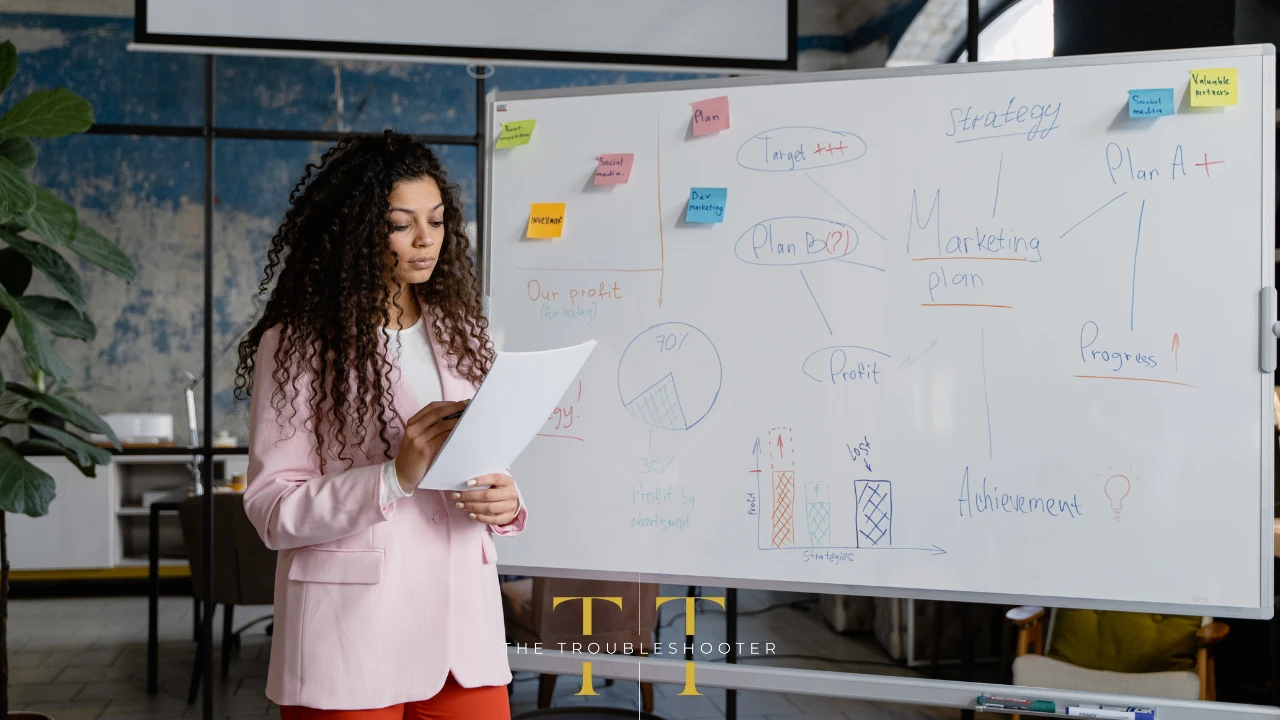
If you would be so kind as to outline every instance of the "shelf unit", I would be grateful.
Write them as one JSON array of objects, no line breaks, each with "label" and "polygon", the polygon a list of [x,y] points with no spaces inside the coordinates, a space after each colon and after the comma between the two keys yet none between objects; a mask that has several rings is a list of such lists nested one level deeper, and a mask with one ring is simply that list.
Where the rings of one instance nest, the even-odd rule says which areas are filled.
[{"label": "shelf unit", "polygon": [[[189,467],[192,455],[161,454],[123,454],[114,456],[110,465],[97,466],[95,478],[84,477],[66,458],[51,456],[27,458],[56,479],[57,495],[48,515],[37,519],[15,514],[8,517],[8,548],[13,571],[97,570],[146,566],[150,509],[142,505],[143,493],[190,487],[194,481]],[[160,519],[159,545],[162,566],[185,566],[187,553],[177,513],[163,513]],[[248,456],[227,454],[214,457],[214,481],[248,470]]]}]

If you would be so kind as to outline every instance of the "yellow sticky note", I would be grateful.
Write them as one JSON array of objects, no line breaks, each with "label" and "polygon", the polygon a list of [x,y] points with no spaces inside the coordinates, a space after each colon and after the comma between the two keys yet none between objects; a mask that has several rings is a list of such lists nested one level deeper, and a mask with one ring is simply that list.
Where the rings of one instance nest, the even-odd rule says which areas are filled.
[{"label": "yellow sticky note", "polygon": [[532,203],[527,230],[527,238],[544,239],[561,237],[566,209],[566,203]]},{"label": "yellow sticky note", "polygon": [[506,122],[502,123],[502,130],[496,143],[495,148],[505,148],[528,144],[530,142],[537,120],[530,120]]},{"label": "yellow sticky note", "polygon": [[1192,70],[1189,90],[1190,94],[1190,105],[1194,107],[1223,106],[1233,106],[1238,104],[1237,79],[1237,68],[1213,68]]}]

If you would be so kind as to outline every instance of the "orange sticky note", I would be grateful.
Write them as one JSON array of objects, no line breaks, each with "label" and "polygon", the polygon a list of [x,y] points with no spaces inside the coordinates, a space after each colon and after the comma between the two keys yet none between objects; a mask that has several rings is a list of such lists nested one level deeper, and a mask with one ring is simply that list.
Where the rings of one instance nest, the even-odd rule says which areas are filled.
[{"label": "orange sticky note", "polygon": [[535,239],[547,239],[561,237],[566,209],[566,203],[532,203],[527,230],[527,237]]},{"label": "orange sticky note", "polygon": [[621,153],[619,154],[606,154],[599,156],[597,168],[594,175],[593,184],[598,185],[606,185],[623,184],[628,181],[634,161],[634,153]]},{"label": "orange sticky note", "polygon": [[692,104],[693,112],[693,136],[699,136],[725,130],[730,127],[729,108],[729,101],[726,95]]}]

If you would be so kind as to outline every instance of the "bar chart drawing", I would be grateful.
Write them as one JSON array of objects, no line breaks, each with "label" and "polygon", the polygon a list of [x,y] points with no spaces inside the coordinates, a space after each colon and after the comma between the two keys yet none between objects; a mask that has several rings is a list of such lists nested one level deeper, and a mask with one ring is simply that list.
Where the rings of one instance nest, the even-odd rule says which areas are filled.
[{"label": "bar chart drawing", "polygon": [[795,546],[794,502],[795,492],[795,471],[773,471],[772,476],[772,488],[773,510],[771,514],[771,540],[773,548],[790,548]]},{"label": "bar chart drawing", "polygon": [[829,547],[831,543],[831,503],[829,489],[824,481],[814,483],[806,483],[805,502],[805,512],[806,524],[811,544],[815,547]]},{"label": "bar chart drawing", "polygon": [[892,545],[892,523],[893,517],[892,484],[886,480],[856,480],[854,484],[857,507],[855,516],[857,547],[862,548],[888,547]]}]

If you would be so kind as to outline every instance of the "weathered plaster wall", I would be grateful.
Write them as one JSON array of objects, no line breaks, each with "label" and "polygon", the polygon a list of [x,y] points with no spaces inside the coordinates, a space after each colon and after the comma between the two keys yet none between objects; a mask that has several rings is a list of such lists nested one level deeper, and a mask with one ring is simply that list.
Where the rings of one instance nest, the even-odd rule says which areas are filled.
[{"label": "weathered plaster wall", "polygon": [[[151,137],[81,136],[38,142],[40,160],[33,177],[78,207],[82,219],[118,242],[140,268],[132,286],[81,263],[99,336],[94,343],[58,340],[59,352],[77,372],[75,382],[96,411],[170,412],[183,427],[185,371],[200,372],[203,347],[203,140]],[[216,62],[216,121],[220,126],[320,130],[379,130],[389,126],[416,133],[474,134],[475,83],[462,66],[333,62],[255,58],[219,58]],[[65,86],[92,101],[98,122],[196,126],[203,121],[203,57],[126,52],[133,31],[131,18],[0,12],[0,38],[13,39],[20,52],[20,71],[0,104],[1,111],[31,90]],[[324,144],[292,141],[218,140],[215,158],[215,350],[223,348],[251,316],[266,244],[283,214],[289,191],[306,164],[324,150]],[[687,75],[566,70],[499,69],[488,86],[511,90],[677,79]],[[233,408],[234,349],[218,362],[215,371],[216,426],[244,438],[244,408]],[[474,215],[475,150],[464,145],[438,148],[454,180],[461,183],[469,217]],[[17,375],[14,346],[8,343],[0,351],[5,375]],[[38,277],[32,292],[51,292]]]}]

